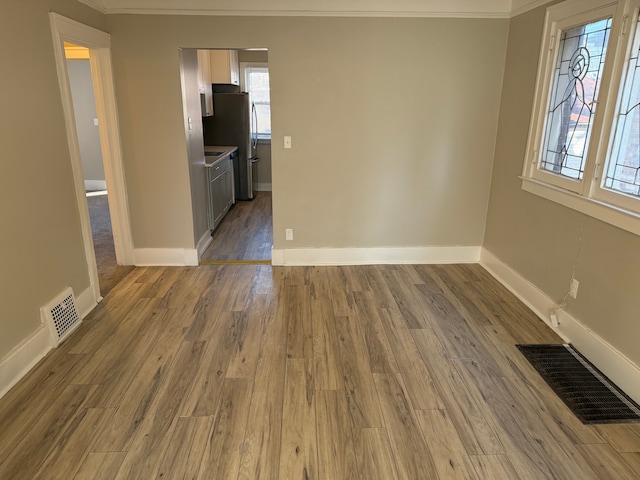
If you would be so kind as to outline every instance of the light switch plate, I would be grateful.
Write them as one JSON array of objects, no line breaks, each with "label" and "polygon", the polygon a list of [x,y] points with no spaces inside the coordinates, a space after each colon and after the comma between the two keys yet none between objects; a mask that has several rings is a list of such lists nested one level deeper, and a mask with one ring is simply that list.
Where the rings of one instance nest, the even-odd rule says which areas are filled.
[{"label": "light switch plate", "polygon": [[291,136],[284,136],[284,148],[286,149],[290,149],[292,143]]}]

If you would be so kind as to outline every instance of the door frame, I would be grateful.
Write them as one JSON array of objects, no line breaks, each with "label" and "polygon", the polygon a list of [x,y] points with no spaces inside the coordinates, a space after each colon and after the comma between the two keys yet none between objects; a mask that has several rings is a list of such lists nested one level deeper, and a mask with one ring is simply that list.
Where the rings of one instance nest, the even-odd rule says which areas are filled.
[{"label": "door frame", "polygon": [[67,69],[67,62],[64,50],[64,41],[89,48],[92,80],[96,105],[99,132],[105,175],[117,263],[121,265],[134,265],[134,255],[120,137],[111,60],[110,35],[101,31],[65,17],[54,12],[49,12],[53,44],[72,168],[89,276],[96,303],[102,299],[99,289],[97,266],[93,244],[88,206],[86,198],[81,158],[76,128],[71,89]]}]

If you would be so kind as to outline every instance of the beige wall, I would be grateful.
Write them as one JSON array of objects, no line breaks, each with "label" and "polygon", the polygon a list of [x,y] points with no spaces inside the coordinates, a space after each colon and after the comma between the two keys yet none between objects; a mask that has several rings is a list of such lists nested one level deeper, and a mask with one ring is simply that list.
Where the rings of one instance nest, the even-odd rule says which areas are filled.
[{"label": "beige wall", "polygon": [[84,177],[85,180],[105,180],[105,176],[101,148],[98,126],[93,123],[97,116],[90,64],[88,59],[67,60],[67,70],[73,99],[74,113]]},{"label": "beige wall", "polygon": [[[269,52],[273,129],[272,170],[275,248],[458,245],[480,245],[483,238],[508,26],[507,20],[470,19],[280,18],[113,15],[107,18],[112,47],[135,247],[191,247],[194,239],[185,219],[191,216],[180,102],[177,48],[232,48],[267,47]],[[284,242],[284,228],[295,228],[295,242]],[[283,150],[282,136],[292,135],[293,149]]]},{"label": "beige wall", "polygon": [[0,55],[4,70],[0,78],[0,223],[2,230],[0,237],[0,302],[2,309],[0,316],[0,361],[15,347],[29,337],[40,325],[39,308],[69,285],[77,294],[90,287],[81,232],[56,70],[48,12],[52,11],[104,30],[104,16],[73,0],[33,0],[23,2],[6,1],[0,2]]},{"label": "beige wall", "polygon": [[253,62],[258,63],[268,63],[268,52],[264,50],[240,50],[238,53],[238,58],[239,62],[245,62],[249,63]]},{"label": "beige wall", "polygon": [[638,311],[640,311],[640,239],[636,236],[554,203],[522,191],[518,177],[521,173],[527,138],[544,15],[543,7],[514,18],[511,22],[505,75],[485,241],[485,247],[552,298],[559,302],[567,291],[575,261],[576,277],[580,283],[577,300],[568,299],[567,311],[636,363],[640,364]]}]

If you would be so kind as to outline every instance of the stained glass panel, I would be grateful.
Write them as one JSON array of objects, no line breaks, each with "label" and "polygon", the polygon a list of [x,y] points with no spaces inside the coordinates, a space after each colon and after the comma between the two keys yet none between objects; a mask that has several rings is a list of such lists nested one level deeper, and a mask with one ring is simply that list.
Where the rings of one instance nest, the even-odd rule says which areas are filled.
[{"label": "stained glass panel", "polygon": [[640,66],[638,61],[639,53],[640,24],[636,25],[635,40],[628,62],[626,76],[623,80],[621,103],[618,108],[617,121],[611,154],[608,163],[604,183],[604,188],[625,194],[636,196],[640,196]]},{"label": "stained glass panel", "polygon": [[558,54],[554,67],[552,88],[547,113],[540,165],[541,169],[571,178],[582,180],[593,119],[601,81],[612,20],[609,18],[571,28],[561,33]]}]

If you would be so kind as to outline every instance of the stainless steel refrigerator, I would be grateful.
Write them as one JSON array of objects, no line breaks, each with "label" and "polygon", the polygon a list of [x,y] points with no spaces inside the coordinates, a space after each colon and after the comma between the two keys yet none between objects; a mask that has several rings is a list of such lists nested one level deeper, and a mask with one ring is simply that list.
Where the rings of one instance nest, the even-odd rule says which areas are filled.
[{"label": "stainless steel refrigerator", "polygon": [[257,155],[257,135],[255,127],[257,120],[255,108],[249,105],[249,93],[213,93],[213,100],[214,116],[203,117],[204,140],[205,146],[238,146],[238,152],[237,165],[234,161],[235,200],[250,200],[254,198],[254,173],[259,159]]}]

